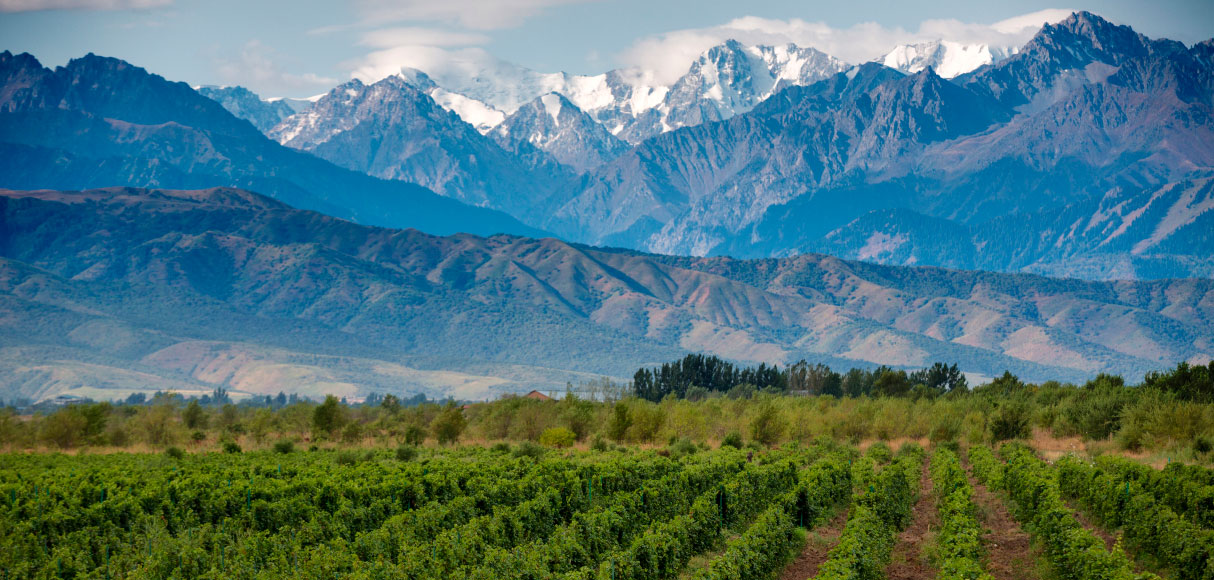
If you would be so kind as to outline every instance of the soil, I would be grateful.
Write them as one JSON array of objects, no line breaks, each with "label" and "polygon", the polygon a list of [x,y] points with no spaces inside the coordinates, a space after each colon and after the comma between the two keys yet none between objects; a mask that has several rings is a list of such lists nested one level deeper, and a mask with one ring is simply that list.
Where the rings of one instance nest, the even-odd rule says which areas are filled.
[{"label": "soil", "polygon": [[888,580],[930,580],[937,577],[937,570],[930,564],[925,550],[934,540],[935,530],[939,529],[939,517],[931,487],[931,482],[926,460],[922,469],[918,502],[914,507],[912,520],[908,527],[900,533],[892,553],[891,563],[886,567],[886,576]]},{"label": "soil", "polygon": [[792,563],[787,566],[780,576],[780,580],[804,580],[816,576],[819,568],[827,559],[829,551],[834,547],[846,523],[847,515],[847,510],[842,510],[827,524],[809,531],[809,538],[803,550]]},{"label": "soil", "polygon": [[1072,512],[1081,526],[1082,526],[1104,542],[1106,550],[1112,551],[1116,543],[1117,539],[1115,535],[1107,530],[1102,526],[1093,521],[1084,510],[1079,508],[1075,502],[1069,500],[1065,502],[1067,506]]},{"label": "soil", "polygon": [[983,538],[986,555],[984,569],[994,576],[995,580],[1040,580],[1030,537],[1013,518],[1005,502],[975,479],[966,463],[966,468],[969,481],[974,491],[973,500],[978,509],[979,521],[986,531]]}]

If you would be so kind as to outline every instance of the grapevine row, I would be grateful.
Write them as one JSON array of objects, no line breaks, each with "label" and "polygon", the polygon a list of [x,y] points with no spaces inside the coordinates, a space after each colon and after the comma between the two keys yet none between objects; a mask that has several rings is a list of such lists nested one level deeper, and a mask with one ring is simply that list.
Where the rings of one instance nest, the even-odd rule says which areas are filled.
[{"label": "grapevine row", "polygon": [[884,580],[884,566],[889,562],[897,531],[909,522],[912,508],[917,496],[920,470],[923,460],[923,450],[915,446],[906,446],[893,461],[874,475],[865,474],[861,477],[849,516],[838,543],[830,552],[827,560],[820,568],[816,578],[820,580]]},{"label": "grapevine row", "polygon": [[1029,529],[1040,541],[1059,576],[1064,580],[1131,580],[1137,578],[1155,578],[1150,574],[1136,574],[1131,570],[1129,560],[1119,547],[1110,553],[1099,539],[1081,525],[1062,500],[1056,472],[1034,455],[1031,449],[1021,444],[1007,444],[1000,450],[1007,462],[1002,475],[1002,487],[1014,502],[1016,516],[1020,521],[1029,523]]},{"label": "grapevine row", "polygon": [[931,460],[931,472],[933,487],[937,497],[937,509],[942,523],[936,539],[940,558],[940,579],[945,580],[990,580],[993,576],[983,571],[981,563],[982,549],[982,528],[977,519],[972,499],[973,491],[957,454],[950,449],[942,448],[935,451]]},{"label": "grapevine row", "polygon": [[1179,580],[1214,579],[1214,531],[1203,528],[1176,513],[1144,488],[1143,482],[1123,477],[1126,471],[1133,471],[1130,460],[1122,458],[1102,458],[1094,465],[1073,457],[1066,457],[1058,462],[1059,482],[1062,492],[1078,499],[1108,525],[1122,528],[1126,538],[1140,549],[1155,556],[1159,561],[1172,568]]}]

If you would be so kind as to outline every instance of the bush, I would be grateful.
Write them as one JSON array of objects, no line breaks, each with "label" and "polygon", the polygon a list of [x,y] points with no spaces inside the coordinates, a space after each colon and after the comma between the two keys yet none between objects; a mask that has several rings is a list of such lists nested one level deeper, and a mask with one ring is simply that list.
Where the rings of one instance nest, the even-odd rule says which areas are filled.
[{"label": "bush", "polygon": [[409,425],[406,429],[404,435],[404,443],[413,446],[419,446],[424,443],[426,436],[426,430],[417,425]]},{"label": "bush", "polygon": [[398,447],[395,452],[395,457],[398,461],[405,462],[411,462],[417,457],[418,453],[417,447],[404,445]]},{"label": "bush", "polygon": [[537,459],[542,457],[546,453],[545,449],[541,446],[529,441],[524,441],[517,446],[512,454],[516,457],[529,457]]},{"label": "bush", "polygon": [[274,443],[273,449],[276,453],[283,454],[291,454],[294,450],[294,443],[289,440],[284,440]]},{"label": "bush", "polygon": [[753,440],[769,448],[781,439],[787,427],[787,422],[773,402],[767,401],[761,404],[758,414],[751,422],[750,428]]},{"label": "bush", "polygon": [[505,442],[498,442],[491,447],[491,451],[498,453],[509,453],[512,449],[510,444]]},{"label": "bush", "polygon": [[743,446],[743,439],[741,434],[735,431],[728,432],[720,444],[720,448],[731,447],[737,449],[741,449]]},{"label": "bush", "polygon": [[203,441],[208,437],[205,433],[201,431],[196,431],[191,434],[191,438],[194,442],[198,443]]},{"label": "bush", "polygon": [[591,446],[591,450],[598,452],[604,452],[608,450],[609,446],[606,440],[600,435],[596,434],[592,441]]},{"label": "bush", "polygon": [[175,460],[179,460],[183,459],[185,455],[184,451],[177,447],[172,446],[165,450],[165,455]]},{"label": "bush", "polygon": [[677,459],[698,453],[699,449],[689,438],[684,437],[684,438],[679,439],[669,446],[669,451],[672,458]]},{"label": "bush", "polygon": [[453,403],[449,403],[439,415],[435,418],[431,424],[431,429],[439,443],[443,445],[457,442],[467,425],[466,420],[463,415],[462,410]]},{"label": "bush", "polygon": [[1202,455],[1210,453],[1214,448],[1214,439],[1207,436],[1200,436],[1195,438],[1192,444],[1192,448],[1195,454]]},{"label": "bush", "polygon": [[360,458],[357,452],[349,450],[345,450],[338,453],[335,458],[335,462],[339,465],[346,466],[353,465],[359,462]]},{"label": "bush", "polygon": [[576,440],[576,434],[572,431],[563,427],[548,428],[539,436],[539,444],[557,448],[565,448],[571,446]]},{"label": "bush", "polygon": [[1028,403],[1022,400],[1014,400],[1003,403],[995,413],[991,420],[991,435],[993,441],[1001,441],[1013,439],[1028,438],[1031,434],[1031,413]]},{"label": "bush", "polygon": [[223,442],[222,447],[224,453],[233,454],[238,454],[242,452],[241,446],[234,441],[227,441]]},{"label": "bush", "polygon": [[363,438],[364,434],[363,429],[360,423],[351,421],[342,429],[341,438],[344,443],[353,444],[360,442]]}]

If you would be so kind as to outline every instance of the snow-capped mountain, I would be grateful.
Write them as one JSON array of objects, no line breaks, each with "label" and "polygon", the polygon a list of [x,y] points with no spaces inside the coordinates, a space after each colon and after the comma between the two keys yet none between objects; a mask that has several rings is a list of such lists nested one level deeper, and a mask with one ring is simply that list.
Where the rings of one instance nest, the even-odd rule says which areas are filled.
[{"label": "snow-capped mountain", "polygon": [[334,164],[380,178],[415,183],[469,204],[491,207],[521,214],[534,207],[534,202],[545,195],[555,182],[568,177],[571,172],[542,155],[535,159],[522,160],[480,133],[454,113],[443,108],[429,93],[437,90],[424,75],[409,79],[395,75],[369,85],[355,79],[336,87],[308,111],[289,117],[270,131],[269,135],[284,145],[309,152]]},{"label": "snow-capped mountain", "polygon": [[235,116],[247,120],[264,133],[268,131],[284,119],[298,112],[293,106],[284,99],[277,99],[271,100],[263,99],[248,89],[238,86],[199,86],[194,88],[201,94],[217,102]]},{"label": "snow-capped mountain", "polygon": [[722,120],[747,111],[779,89],[792,85],[808,85],[846,69],[848,65],[815,49],[790,44],[783,46],[745,46],[733,40],[707,50],[690,66],[687,74],[668,86],[654,81],[652,74],[643,71],[622,69],[591,76],[536,72],[498,59],[429,74],[407,68],[400,73],[446,108],[486,133],[523,105],[549,93],[558,93],[622,140],[635,144],[663,132],[708,121]]},{"label": "snow-capped mountain", "polygon": [[886,66],[910,74],[918,73],[930,67],[941,77],[950,79],[977,69],[982,66],[1001,61],[1019,51],[1017,46],[1000,47],[983,44],[966,44],[944,40],[934,40],[925,42],[901,45],[877,60]]},{"label": "snow-capped mountain", "polygon": [[630,146],[609,132],[600,124],[559,93],[548,93],[522,106],[491,131],[489,135],[503,147],[526,159],[534,149],[547,154],[554,160],[582,174],[614,159]]}]

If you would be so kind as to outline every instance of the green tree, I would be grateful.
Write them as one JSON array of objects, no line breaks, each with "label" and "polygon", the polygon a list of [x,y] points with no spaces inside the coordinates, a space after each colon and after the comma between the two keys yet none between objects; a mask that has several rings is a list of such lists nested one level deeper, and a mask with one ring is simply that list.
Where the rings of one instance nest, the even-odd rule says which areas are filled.
[{"label": "green tree", "polygon": [[47,416],[42,422],[40,436],[46,442],[62,449],[72,448],[81,443],[84,437],[84,432],[87,424],[87,420],[76,406],[69,406],[58,410]]},{"label": "green tree", "polygon": [[614,404],[611,418],[608,427],[608,436],[617,442],[622,440],[626,437],[628,430],[632,425],[632,421],[628,405],[622,401]]},{"label": "green tree", "polygon": [[461,408],[453,403],[449,403],[431,424],[431,429],[438,442],[444,445],[456,442],[465,429],[467,424]]},{"label": "green tree", "polygon": [[752,439],[764,445],[769,447],[781,440],[787,427],[787,422],[772,400],[765,400],[759,404],[758,412],[750,424]]},{"label": "green tree", "polygon": [[559,448],[564,448],[573,445],[576,439],[574,432],[569,429],[562,427],[554,427],[546,430],[539,436],[539,443],[542,445]]},{"label": "green tree", "polygon": [[196,399],[191,399],[182,414],[182,418],[187,428],[193,430],[202,429],[206,429],[209,417],[206,412]]},{"label": "green tree", "polygon": [[326,395],[325,401],[314,409],[312,420],[312,428],[315,435],[326,437],[330,437],[345,424],[346,420],[344,407],[339,402],[337,398],[332,395]]}]

